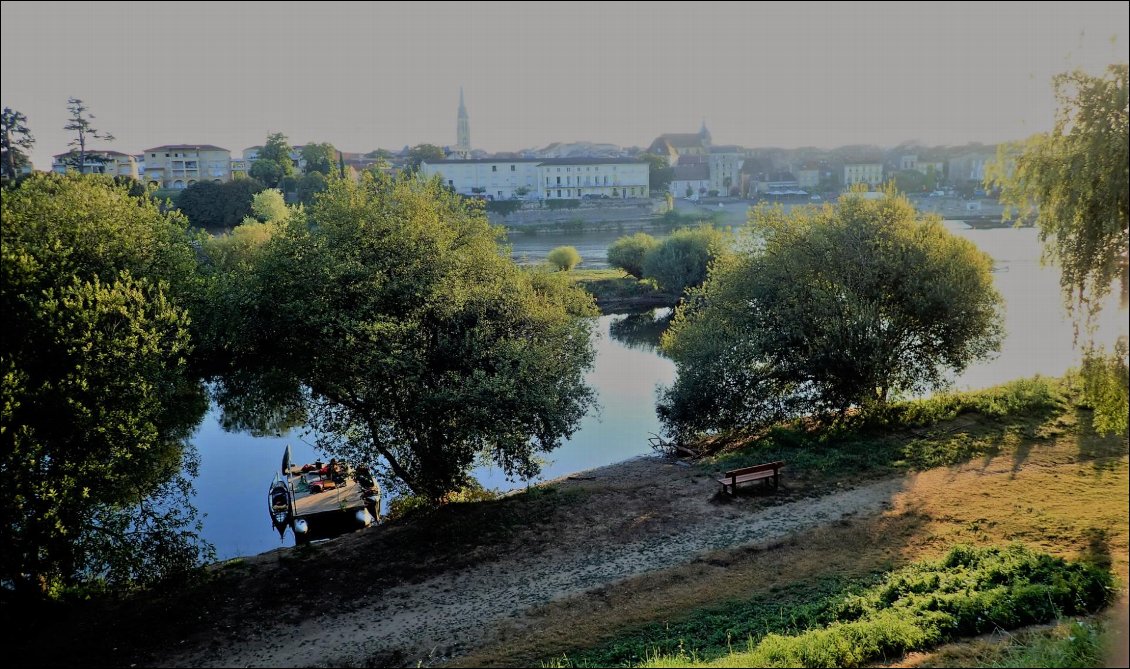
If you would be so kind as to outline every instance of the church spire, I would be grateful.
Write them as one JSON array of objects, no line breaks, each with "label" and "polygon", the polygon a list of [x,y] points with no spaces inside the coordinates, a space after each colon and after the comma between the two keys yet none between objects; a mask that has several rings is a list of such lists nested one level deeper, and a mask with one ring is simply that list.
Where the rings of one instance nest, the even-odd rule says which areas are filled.
[{"label": "church spire", "polygon": [[705,117],[703,117],[699,135],[702,140],[704,145],[708,146],[711,141],[711,136],[705,122]]},{"label": "church spire", "polygon": [[461,86],[458,112],[457,119],[457,136],[456,151],[464,158],[468,158],[471,150],[470,140],[469,121],[464,101],[463,87]]}]

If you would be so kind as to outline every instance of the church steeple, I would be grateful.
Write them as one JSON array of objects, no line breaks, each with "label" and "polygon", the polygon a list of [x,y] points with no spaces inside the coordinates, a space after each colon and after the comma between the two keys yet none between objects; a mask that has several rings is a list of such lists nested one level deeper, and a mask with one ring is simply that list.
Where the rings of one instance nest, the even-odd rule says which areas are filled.
[{"label": "church steeple", "polygon": [[699,135],[702,141],[704,146],[709,146],[711,142],[711,136],[705,122],[705,118],[703,117]]},{"label": "church steeple", "polygon": [[464,158],[469,157],[471,149],[470,139],[469,122],[468,116],[464,102],[463,88],[461,85],[457,122],[457,136],[456,151]]}]

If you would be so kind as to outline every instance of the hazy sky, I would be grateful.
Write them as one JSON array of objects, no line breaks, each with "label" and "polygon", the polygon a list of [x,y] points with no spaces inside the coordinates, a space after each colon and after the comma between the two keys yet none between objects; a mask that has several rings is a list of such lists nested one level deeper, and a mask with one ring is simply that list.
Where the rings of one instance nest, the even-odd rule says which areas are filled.
[{"label": "hazy sky", "polygon": [[1127,60],[1128,3],[843,3],[585,3],[579,2],[463,3],[53,3],[2,3],[2,103],[26,114],[37,141],[33,156],[37,168],[48,169],[51,155],[66,151],[66,99],[79,96],[96,116],[95,126],[118,137],[110,147],[127,153],[166,143],[212,143],[238,154],[278,130],[297,143],[326,140],[345,150],[362,151],[423,143],[454,144],[459,85],[465,86],[473,147],[495,152],[540,147],[552,141],[584,140],[646,146],[661,132],[696,132],[704,116],[716,144],[794,147],[873,143],[888,147],[909,139],[937,145],[1017,139],[1051,127],[1054,105],[1050,84],[1052,74],[1077,67],[1096,72],[1108,63]]}]

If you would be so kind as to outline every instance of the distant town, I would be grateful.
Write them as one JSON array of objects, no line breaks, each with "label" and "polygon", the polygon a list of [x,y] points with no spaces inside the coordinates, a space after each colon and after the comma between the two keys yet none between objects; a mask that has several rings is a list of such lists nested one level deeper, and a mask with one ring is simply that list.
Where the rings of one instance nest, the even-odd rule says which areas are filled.
[{"label": "distant town", "polygon": [[[975,143],[954,147],[927,147],[910,141],[888,149],[866,144],[833,148],[754,148],[714,143],[705,119],[696,133],[662,133],[646,148],[580,141],[552,143],[542,148],[492,153],[472,148],[470,119],[460,90],[454,145],[421,145],[394,150],[379,149],[362,153],[334,149],[341,173],[355,177],[368,169],[393,174],[407,169],[439,178],[458,194],[488,200],[567,200],[638,199],[669,195],[679,199],[726,198],[794,200],[817,199],[862,184],[874,188],[890,180],[903,192],[979,196],[986,165],[996,157],[996,146]],[[136,154],[103,148],[87,148],[80,167],[74,150],[54,155],[51,168],[54,172],[102,173],[134,179],[154,189],[178,191],[203,181],[223,183],[249,176],[263,145],[249,146],[235,156],[230,149],[209,144],[172,143],[153,146]],[[299,173],[307,172],[302,145],[295,145],[289,155]],[[29,162],[21,171],[33,171]]]}]

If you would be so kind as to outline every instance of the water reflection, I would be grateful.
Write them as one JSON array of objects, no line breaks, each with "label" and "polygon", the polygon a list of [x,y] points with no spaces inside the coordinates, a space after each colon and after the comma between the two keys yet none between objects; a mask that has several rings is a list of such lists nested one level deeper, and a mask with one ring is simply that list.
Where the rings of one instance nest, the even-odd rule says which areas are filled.
[{"label": "water reflection", "polygon": [[650,310],[646,312],[615,317],[610,324],[610,337],[631,349],[653,352],[661,356],[666,357],[659,348],[659,343],[662,335],[670,324],[673,318],[673,310],[668,308]]}]

